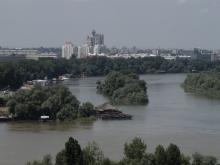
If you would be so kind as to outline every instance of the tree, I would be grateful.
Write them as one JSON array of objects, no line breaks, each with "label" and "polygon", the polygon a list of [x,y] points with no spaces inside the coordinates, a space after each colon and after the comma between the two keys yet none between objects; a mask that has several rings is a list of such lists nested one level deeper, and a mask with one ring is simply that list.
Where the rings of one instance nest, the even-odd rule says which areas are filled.
[{"label": "tree", "polygon": [[205,72],[203,73],[199,73],[189,74],[185,80],[183,84],[184,90],[187,92],[197,93],[198,94],[213,98],[215,98],[219,99],[220,97],[220,76],[218,72]]},{"label": "tree", "polygon": [[84,103],[83,103],[81,107],[80,105],[79,112],[80,117],[91,117],[89,116],[94,115],[95,111],[94,113],[94,107],[92,103],[88,102]]},{"label": "tree", "polygon": [[[65,120],[73,120],[77,118],[78,117],[79,105],[80,103],[74,95],[70,92],[68,88],[63,86],[57,85],[54,86],[46,87],[39,86],[35,86],[33,89],[29,90],[20,90],[16,92],[15,93],[12,97],[10,97],[7,103],[9,107],[10,113],[11,113],[19,119],[22,120],[39,120],[40,116],[45,115],[49,116],[51,120],[55,120],[58,119],[62,121]],[[90,107],[94,105],[89,104],[89,108]]]},{"label": "tree", "polygon": [[52,157],[49,155],[45,155],[47,156],[44,156],[42,161],[39,161],[35,160],[32,162],[27,162],[26,165],[53,165],[52,161]]},{"label": "tree", "polygon": [[139,80],[139,76],[137,74],[127,71],[123,71],[119,72],[112,72],[108,74],[104,82],[103,83],[99,81],[97,83],[97,88],[98,92],[107,96],[110,97],[111,101],[116,104],[133,104],[135,105],[140,104],[144,104],[148,103],[148,99],[147,92],[146,82],[142,80]]},{"label": "tree", "polygon": [[51,155],[48,155],[44,156],[44,157],[42,161],[42,164],[45,165],[53,165],[52,160],[52,159]]},{"label": "tree", "polygon": [[181,154],[179,149],[178,146],[174,145],[175,144],[170,144],[167,149],[166,151],[167,159],[167,165],[181,165]]},{"label": "tree", "polygon": [[190,157],[188,156],[183,155],[185,154],[181,154],[181,165],[191,165],[190,161]]},{"label": "tree", "polygon": [[204,159],[204,165],[217,165],[218,163],[218,162],[217,158],[216,158],[212,156],[206,156]]},{"label": "tree", "polygon": [[77,118],[77,110],[69,104],[65,105],[64,106],[57,114],[57,119],[61,120],[59,121],[69,120],[73,120]]},{"label": "tree", "polygon": [[[218,159],[212,156],[204,156],[198,153],[193,154],[193,160],[190,164],[190,158],[181,153],[179,149],[175,144],[170,144],[167,148],[165,152],[163,146],[159,145],[155,150],[154,154],[150,153],[146,153],[146,146],[143,141],[139,138],[135,138],[129,143],[125,143],[125,158],[118,162],[114,162],[104,157],[103,153],[95,142],[89,144],[82,150],[77,140],[75,140],[71,136],[65,144],[65,148],[56,155],[56,161],[55,165],[218,165]],[[29,162],[25,165],[52,165],[52,160],[50,155],[46,155],[42,161],[37,161]]]},{"label": "tree", "polygon": [[63,150],[59,152],[56,156],[56,161],[55,165],[67,165],[66,160],[65,150]]},{"label": "tree", "polygon": [[145,154],[141,161],[140,160],[140,165],[156,165],[156,159],[154,154]]},{"label": "tree", "polygon": [[163,146],[159,145],[159,147],[158,145],[155,151],[155,155],[154,153],[155,156],[155,159],[156,165],[165,165],[167,162],[167,157],[166,152]]},{"label": "tree", "polygon": [[212,156],[204,156],[198,153],[194,153],[196,154],[193,154],[193,160],[192,165],[217,165],[218,163],[218,162],[217,158],[216,158]]},{"label": "tree", "polygon": [[103,153],[95,142],[91,142],[93,143],[89,143],[88,146],[86,146],[83,150],[84,160],[84,164],[89,165],[101,165],[104,161],[104,159],[106,163],[104,164],[107,164],[107,162],[104,158],[104,154]]},{"label": "tree", "polygon": [[71,137],[70,137],[68,141],[67,143],[66,141],[65,148],[66,164],[69,165],[83,165],[83,155],[80,145],[79,145],[77,140],[76,140]]},{"label": "tree", "polygon": [[141,139],[136,137],[136,138],[133,139],[131,143],[125,143],[124,148],[124,152],[127,159],[132,159],[141,160],[143,157],[146,151],[147,146],[146,145]]},{"label": "tree", "polygon": [[204,157],[204,156],[198,153],[194,153],[196,154],[193,154],[193,160],[192,165],[203,165]]},{"label": "tree", "polygon": [[0,97],[0,107],[5,105],[6,101],[4,98]]}]

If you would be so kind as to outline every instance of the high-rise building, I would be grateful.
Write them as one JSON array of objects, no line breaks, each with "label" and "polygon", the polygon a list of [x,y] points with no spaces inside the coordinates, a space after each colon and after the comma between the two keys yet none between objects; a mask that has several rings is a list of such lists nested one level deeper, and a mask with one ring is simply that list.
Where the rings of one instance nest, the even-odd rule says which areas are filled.
[{"label": "high-rise building", "polygon": [[104,45],[104,35],[102,34],[95,33],[97,32],[94,30],[92,32],[92,36],[91,36],[93,43],[92,47],[93,46],[98,45]]},{"label": "high-rise building", "polygon": [[[87,36],[86,43],[86,44],[89,48],[89,54],[98,54],[103,53],[102,50],[104,50],[99,48],[103,47],[102,48],[104,47],[104,36],[103,34],[99,34],[95,32],[97,31],[93,30],[91,34]],[[99,50],[98,52],[97,49],[99,49]]]},{"label": "high-rise building", "polygon": [[80,58],[84,58],[88,56],[90,56],[103,55],[105,52],[106,48],[104,44],[104,36],[103,34],[99,34],[94,30],[93,30],[90,35],[87,36],[86,40],[85,45],[84,45],[80,47],[78,47],[78,56],[76,57]]},{"label": "high-rise building", "polygon": [[96,55],[101,54],[101,46],[99,45],[95,45],[94,48],[94,54]]},{"label": "high-rise building", "polygon": [[78,47],[78,57],[76,58],[86,58],[89,54],[90,49],[89,48],[87,45],[82,45],[84,46]]},{"label": "high-rise building", "polygon": [[74,45],[69,41],[67,41],[62,47],[62,58],[70,59],[75,52],[74,53],[75,50]]}]

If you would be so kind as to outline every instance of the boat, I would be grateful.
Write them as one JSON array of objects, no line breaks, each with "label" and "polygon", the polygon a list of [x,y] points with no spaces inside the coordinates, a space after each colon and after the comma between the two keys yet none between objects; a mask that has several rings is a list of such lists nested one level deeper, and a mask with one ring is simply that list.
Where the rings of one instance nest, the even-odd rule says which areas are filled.
[{"label": "boat", "polygon": [[61,81],[68,80],[69,78],[69,77],[62,75],[64,76],[59,76],[58,80]]},{"label": "boat", "polygon": [[45,122],[49,120],[51,118],[49,116],[43,115],[41,116],[40,117],[40,121]]},{"label": "boat", "polygon": [[119,110],[115,107],[112,105],[108,103],[105,103],[95,108],[96,112],[96,116],[101,119],[104,120],[131,120],[132,118],[132,116],[128,114],[126,114]]}]

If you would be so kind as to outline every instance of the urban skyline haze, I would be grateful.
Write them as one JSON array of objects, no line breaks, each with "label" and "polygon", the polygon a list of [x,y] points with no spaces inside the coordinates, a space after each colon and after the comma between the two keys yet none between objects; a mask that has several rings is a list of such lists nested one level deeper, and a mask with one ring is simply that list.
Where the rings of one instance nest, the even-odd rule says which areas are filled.
[{"label": "urban skyline haze", "polygon": [[104,34],[107,47],[115,46],[119,47],[124,46],[136,46],[142,48],[191,48],[198,47],[216,49],[220,48],[219,40],[220,28],[220,0],[16,0],[0,0],[0,20],[1,24],[0,33],[0,46],[7,47],[37,47],[41,46],[50,47],[60,47],[67,40],[71,40],[75,45],[79,45],[83,44],[87,35],[94,29]]}]

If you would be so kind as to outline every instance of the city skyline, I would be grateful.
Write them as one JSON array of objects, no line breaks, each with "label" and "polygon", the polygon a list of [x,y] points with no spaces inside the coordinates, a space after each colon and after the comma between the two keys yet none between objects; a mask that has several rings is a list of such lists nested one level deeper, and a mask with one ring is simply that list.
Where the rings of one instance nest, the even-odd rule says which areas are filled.
[{"label": "city skyline", "polygon": [[[130,47],[135,46],[139,48],[191,48],[198,47],[212,49],[219,49],[220,47],[218,36],[220,27],[219,18],[217,17],[220,13],[218,10],[220,6],[220,0],[214,0],[210,1],[204,0],[168,0],[164,2],[164,0],[139,0],[135,1],[131,0],[108,1],[96,0],[65,0],[61,1],[57,0],[40,0],[36,1],[32,0],[19,0],[19,2],[11,0],[1,0],[0,5],[0,20],[2,24],[0,32],[0,46],[7,47],[38,47],[42,46],[49,47],[60,47],[66,40],[70,40],[76,45],[81,45],[92,28],[105,34],[106,42],[105,44],[109,47],[115,46],[120,47],[125,46]],[[9,10],[14,6],[17,6],[13,10]]]}]

